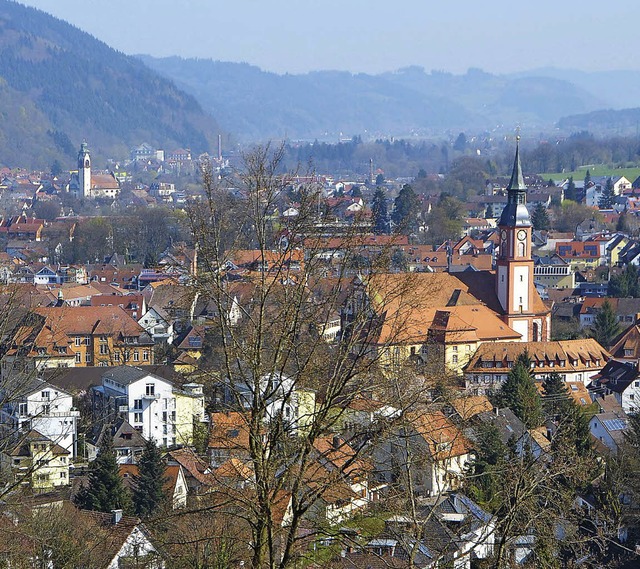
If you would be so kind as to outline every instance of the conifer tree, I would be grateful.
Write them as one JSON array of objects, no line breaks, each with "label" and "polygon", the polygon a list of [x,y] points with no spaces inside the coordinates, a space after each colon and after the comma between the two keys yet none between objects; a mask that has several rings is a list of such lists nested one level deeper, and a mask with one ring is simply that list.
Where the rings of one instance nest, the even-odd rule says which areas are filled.
[{"label": "conifer tree", "polygon": [[531,219],[534,229],[539,230],[545,230],[549,229],[550,225],[550,220],[546,209],[542,203],[538,202],[532,214]]},{"label": "conifer tree", "polygon": [[392,215],[392,219],[400,231],[411,231],[415,229],[418,211],[418,198],[411,185],[405,184],[400,191],[394,202],[394,209]]},{"label": "conifer tree", "polygon": [[87,486],[83,486],[76,498],[76,503],[80,508],[105,512],[109,512],[115,509],[120,509],[126,512],[131,511],[131,501],[130,496],[120,476],[112,439],[110,429],[106,429],[101,440],[101,446],[98,456],[90,465],[89,482]]},{"label": "conifer tree", "polygon": [[385,192],[382,188],[378,187],[375,191],[372,202],[372,211],[374,227],[373,228],[374,233],[379,234],[383,234],[388,233],[388,212]]},{"label": "conifer tree", "polygon": [[574,181],[572,175],[569,179],[567,187],[564,193],[564,199],[566,200],[577,201],[576,189]]},{"label": "conifer tree", "polygon": [[553,418],[563,414],[571,403],[566,385],[559,373],[553,372],[547,376],[543,381],[543,407],[548,418]]},{"label": "conifer tree", "polygon": [[166,498],[164,490],[166,463],[159,449],[153,440],[148,440],[138,463],[139,474],[134,478],[133,503],[136,513],[143,518],[149,517],[162,505]]},{"label": "conifer tree", "polygon": [[539,427],[543,420],[541,400],[530,372],[531,366],[531,361],[526,350],[518,357],[505,382],[498,393],[498,401],[500,405],[510,408],[519,419],[529,428]]},{"label": "conifer tree", "polygon": [[594,339],[604,347],[608,348],[612,345],[613,341],[620,331],[617,316],[610,301],[606,298],[595,318],[590,334]]},{"label": "conifer tree", "polygon": [[591,176],[590,171],[591,170],[587,169],[584,180],[584,186],[583,186],[586,190],[587,186],[591,183]]},{"label": "conifer tree", "polygon": [[606,181],[605,187],[599,200],[598,205],[599,209],[612,209],[613,203],[615,196],[613,182],[611,177],[608,177]]}]

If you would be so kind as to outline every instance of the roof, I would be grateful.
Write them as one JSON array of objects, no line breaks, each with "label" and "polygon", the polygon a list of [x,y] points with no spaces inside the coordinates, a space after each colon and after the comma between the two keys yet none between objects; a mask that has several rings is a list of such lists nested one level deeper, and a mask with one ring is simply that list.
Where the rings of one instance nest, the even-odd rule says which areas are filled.
[{"label": "roof", "polygon": [[493,410],[493,406],[486,395],[477,395],[475,396],[465,396],[454,399],[451,401],[451,405],[455,411],[462,420],[466,420],[470,419],[479,413]]},{"label": "roof", "polygon": [[249,430],[248,419],[243,413],[237,412],[215,412],[210,414],[211,422],[208,447],[216,449],[222,448],[249,451],[250,434]]},{"label": "roof", "polygon": [[109,368],[102,373],[102,379],[107,378],[123,385],[128,385],[146,377],[151,377],[151,378],[163,381],[169,384],[173,383],[169,380],[151,373],[148,371],[136,366],[123,365]]},{"label": "roof", "polygon": [[512,365],[523,352],[527,351],[534,364],[533,373],[540,374],[555,372],[565,373],[598,369],[598,365],[603,366],[611,356],[597,341],[591,338],[586,339],[543,342],[514,342],[484,343],[480,345],[465,368],[465,373],[507,373]]},{"label": "roof", "polygon": [[45,443],[50,445],[49,451],[55,456],[65,456],[70,454],[70,452],[39,432],[33,429],[32,429],[25,434],[20,436],[19,442],[10,450],[6,451],[9,456],[20,456],[27,457],[31,456],[31,450],[30,445],[33,443]]},{"label": "roof", "polygon": [[207,486],[214,486],[215,480],[211,473],[210,465],[196,455],[194,451],[188,448],[183,448],[169,451],[168,455],[169,461],[174,461],[182,466],[186,476],[190,476],[200,484]]},{"label": "roof", "polygon": [[413,412],[406,415],[408,419],[415,430],[427,444],[432,460],[447,460],[455,457],[467,455],[471,448],[471,444],[459,429],[440,411],[426,413],[421,413]]},{"label": "roof", "polygon": [[68,335],[91,335],[95,334],[108,335],[120,334],[124,336],[141,336],[146,334],[145,330],[134,320],[128,315],[126,311],[118,306],[80,306],[72,307],[64,306],[62,307],[44,307],[36,308],[35,312],[45,317],[47,325]]}]

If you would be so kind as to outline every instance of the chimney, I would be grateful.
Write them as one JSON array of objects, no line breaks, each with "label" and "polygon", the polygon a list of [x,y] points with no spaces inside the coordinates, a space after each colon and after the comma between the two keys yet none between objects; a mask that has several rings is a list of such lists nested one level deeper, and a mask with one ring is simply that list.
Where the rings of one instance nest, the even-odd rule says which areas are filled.
[{"label": "chimney", "polygon": [[116,525],[120,522],[122,518],[123,510],[121,509],[113,509],[115,510],[111,510],[112,518],[112,525]]}]

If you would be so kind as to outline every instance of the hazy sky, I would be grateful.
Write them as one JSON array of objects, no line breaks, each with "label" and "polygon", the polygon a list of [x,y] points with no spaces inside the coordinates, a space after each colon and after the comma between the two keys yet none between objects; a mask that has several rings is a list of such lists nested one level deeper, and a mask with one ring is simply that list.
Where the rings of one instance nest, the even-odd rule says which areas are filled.
[{"label": "hazy sky", "polygon": [[548,66],[592,70],[640,68],[640,59],[635,57],[638,40],[634,37],[635,23],[640,15],[640,3],[636,0],[615,0],[608,2],[589,0],[458,0],[225,0],[21,0],[25,4],[36,7],[73,24],[127,54],[144,53],[159,56],[179,55],[251,63],[270,71],[295,73],[323,69],[337,69],[358,72],[380,72],[410,65],[461,73],[471,66],[492,72],[508,72]]}]

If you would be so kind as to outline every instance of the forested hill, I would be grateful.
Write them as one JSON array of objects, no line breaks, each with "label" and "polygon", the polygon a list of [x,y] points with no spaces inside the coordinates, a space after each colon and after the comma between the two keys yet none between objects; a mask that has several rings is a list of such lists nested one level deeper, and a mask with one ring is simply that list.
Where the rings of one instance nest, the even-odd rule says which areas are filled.
[{"label": "forested hill", "polygon": [[128,156],[130,146],[146,142],[169,150],[186,146],[196,153],[211,149],[219,131],[215,120],[205,113],[196,99],[180,90],[169,80],[146,67],[139,60],[116,51],[84,32],[41,11],[6,0],[0,0],[0,166],[48,167],[57,158],[64,167],[73,167],[80,142],[86,138],[96,159]]},{"label": "forested hill", "polygon": [[376,75],[331,71],[320,71],[297,75],[266,72],[252,65],[200,59],[156,58],[140,55],[141,61],[175,81],[177,85],[195,96],[206,110],[213,113],[223,128],[246,140],[279,137],[334,140],[358,134],[364,137],[408,137],[476,129],[492,130],[498,125],[552,128],[560,117],[574,112],[586,112],[602,107],[602,102],[585,90],[560,79],[545,77],[521,77],[493,75],[476,69],[461,75],[439,72],[427,72],[419,67],[408,67],[395,72]]},{"label": "forested hill", "polygon": [[557,125],[562,129],[585,130],[607,135],[638,135],[640,127],[640,108],[629,108],[616,110],[611,109],[594,111],[589,113],[572,115],[561,118]]}]

